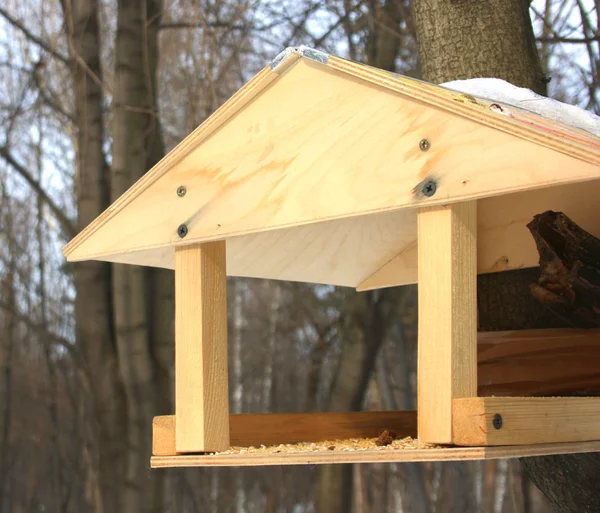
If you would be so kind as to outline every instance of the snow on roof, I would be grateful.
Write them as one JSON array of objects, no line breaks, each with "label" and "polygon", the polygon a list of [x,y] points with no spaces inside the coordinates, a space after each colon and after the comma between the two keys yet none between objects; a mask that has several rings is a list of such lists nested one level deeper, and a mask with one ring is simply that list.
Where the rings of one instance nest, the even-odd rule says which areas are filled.
[{"label": "snow on roof", "polygon": [[474,79],[453,81],[439,84],[443,87],[459,92],[517,107],[576,128],[584,130],[600,137],[600,117],[579,107],[563,103],[556,100],[544,97],[526,88],[521,88],[503,80],[494,78],[478,78]]}]

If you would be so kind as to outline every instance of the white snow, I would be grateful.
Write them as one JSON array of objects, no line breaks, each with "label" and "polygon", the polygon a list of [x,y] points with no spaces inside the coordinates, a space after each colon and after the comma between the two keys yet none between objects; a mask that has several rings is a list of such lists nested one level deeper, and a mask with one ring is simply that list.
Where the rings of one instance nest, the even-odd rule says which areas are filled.
[{"label": "white snow", "polygon": [[510,105],[533,112],[546,118],[558,121],[570,126],[585,130],[600,137],[600,117],[579,107],[567,104],[541,96],[526,88],[521,88],[503,80],[494,78],[476,78],[478,79],[463,80],[448,82],[440,85],[449,89],[503,104]]}]

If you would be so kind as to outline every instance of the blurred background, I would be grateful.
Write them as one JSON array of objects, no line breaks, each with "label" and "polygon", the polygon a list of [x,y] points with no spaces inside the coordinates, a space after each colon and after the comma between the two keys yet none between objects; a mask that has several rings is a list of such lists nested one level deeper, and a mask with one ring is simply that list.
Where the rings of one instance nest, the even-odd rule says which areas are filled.
[{"label": "blurred background", "polygon": [[[447,20],[422,14],[471,6],[482,19],[486,8],[520,13],[520,20],[533,25],[532,45],[544,74],[534,89],[600,114],[598,0],[441,0],[1,0],[0,15],[0,513],[267,512],[540,513],[550,510],[515,460],[467,463],[387,464],[266,468],[149,470],[152,416],[173,413],[173,272],[100,263],[65,264],[60,249],[286,46],[301,44],[417,78],[438,82],[417,42],[444,37]],[[232,413],[416,409],[416,288],[406,287],[358,294],[347,288],[232,278],[228,283],[230,397]],[[472,47],[472,52],[483,54],[510,39],[510,33],[490,33],[487,47]],[[521,67],[523,54],[518,47],[506,55],[505,69]],[[447,71],[455,78],[469,78],[457,68]],[[463,55],[448,55],[448,61],[461,62]]]}]

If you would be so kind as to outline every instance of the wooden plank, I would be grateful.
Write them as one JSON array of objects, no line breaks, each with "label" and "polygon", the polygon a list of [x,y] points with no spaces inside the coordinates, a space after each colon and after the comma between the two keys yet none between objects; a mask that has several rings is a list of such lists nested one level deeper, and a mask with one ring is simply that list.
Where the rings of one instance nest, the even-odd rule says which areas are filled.
[{"label": "wooden plank", "polygon": [[[600,194],[600,180],[567,185],[483,199],[478,201],[478,218],[477,222],[478,242],[477,268],[479,274],[538,266],[539,255],[532,236],[526,226],[537,214],[550,210],[564,212],[575,222],[585,230],[600,237],[600,202],[596,201]],[[357,286],[359,291],[416,283],[417,279],[417,259],[416,232],[412,236],[413,245],[406,239],[397,254]]]},{"label": "wooden plank", "polygon": [[600,398],[586,397],[567,397],[523,398],[491,397],[487,398],[472,398],[454,399],[453,404],[453,443],[458,445],[473,446],[519,445],[523,444],[565,442],[576,442],[600,440]]},{"label": "wooden plank", "polygon": [[[354,438],[373,438],[378,436],[383,429],[393,430],[400,437],[416,437],[416,411],[384,412],[363,412],[288,414],[246,414],[230,416],[230,442],[232,446],[248,447],[252,446],[288,444]],[[153,454],[157,456],[172,455],[177,454],[175,443],[176,416],[160,416],[153,419]]]},{"label": "wooden plank", "polygon": [[600,395],[600,329],[542,329],[533,330],[478,333],[478,396],[550,396],[580,394],[583,390],[588,395]]},{"label": "wooden plank", "polygon": [[[600,178],[599,164],[585,161],[469,119],[430,107],[403,94],[383,92],[377,85],[301,58],[209,136],[192,146],[156,180],[138,188],[130,200],[111,207],[120,214],[107,216],[92,229],[64,249],[69,260],[110,259],[132,251],[159,251],[168,246],[243,236],[320,222],[429,205],[439,205]],[[438,181],[438,193],[427,199],[418,193],[421,182],[429,177]],[[184,221],[190,230],[184,240],[179,239],[175,229]],[[421,138],[431,139],[431,149],[425,153],[418,148]],[[188,187],[186,197],[178,197],[175,191],[180,184]]]},{"label": "wooden plank", "polygon": [[591,452],[600,452],[600,442],[580,442],[576,443],[564,443],[493,447],[472,447],[425,449],[345,451],[328,451],[297,453],[269,453],[163,456],[155,456],[151,458],[151,468],[182,467],[226,466],[306,465],[352,463],[366,463],[448,461],[458,461],[502,459],[563,454],[571,454]]},{"label": "wooden plank", "polygon": [[175,288],[176,325],[175,330],[175,400],[177,421],[176,444],[177,452],[198,452],[221,451],[229,447],[229,438],[227,330],[227,315],[225,257],[225,241],[180,247],[176,251]]},{"label": "wooden plank", "polygon": [[418,363],[418,431],[419,439],[426,442],[446,444],[452,442],[452,399],[477,396],[477,357],[476,353],[477,335],[476,280],[476,229],[477,207],[476,201],[440,207],[435,207],[418,210],[418,272],[419,276]]}]

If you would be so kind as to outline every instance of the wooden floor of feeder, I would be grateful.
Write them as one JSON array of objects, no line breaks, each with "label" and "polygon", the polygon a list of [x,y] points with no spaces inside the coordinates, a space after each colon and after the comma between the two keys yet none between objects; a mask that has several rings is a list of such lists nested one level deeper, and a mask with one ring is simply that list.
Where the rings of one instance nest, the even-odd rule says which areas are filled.
[{"label": "wooden floor of feeder", "polygon": [[306,465],[352,463],[384,463],[450,461],[462,461],[512,458],[593,452],[600,452],[600,440],[590,442],[582,442],[492,447],[439,447],[412,449],[397,449],[391,450],[386,447],[382,447],[376,450],[339,450],[335,449],[307,450],[303,452],[271,452],[269,448],[250,453],[162,456],[151,457],[151,468],[184,467],[232,466]]}]

